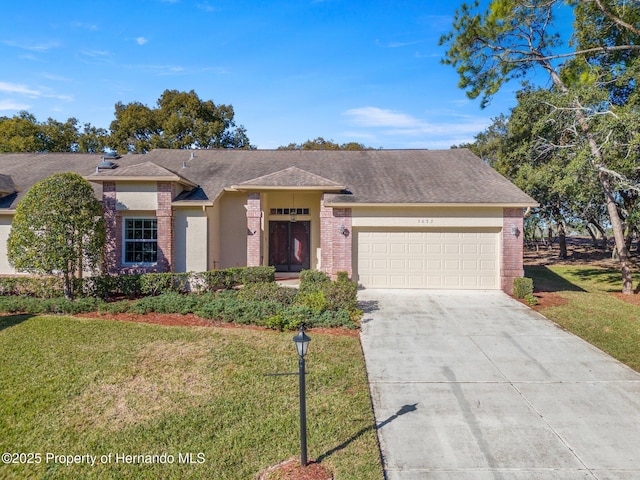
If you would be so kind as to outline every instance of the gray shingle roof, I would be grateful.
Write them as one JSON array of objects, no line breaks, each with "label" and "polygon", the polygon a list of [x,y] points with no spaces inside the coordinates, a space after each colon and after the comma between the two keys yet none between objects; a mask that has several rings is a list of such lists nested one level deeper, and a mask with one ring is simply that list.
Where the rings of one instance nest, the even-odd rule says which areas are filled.
[{"label": "gray shingle roof", "polygon": [[[145,155],[126,155],[114,161],[120,166],[106,174],[117,176],[117,171],[144,174],[144,168],[124,169],[149,162],[188,180],[199,186],[190,194],[183,192],[179,200],[213,201],[226,189],[246,183],[245,188],[250,189],[253,182],[291,183],[296,177],[303,182],[323,180],[329,186],[345,186],[345,192],[328,195],[328,203],[363,204],[399,203],[404,204],[484,204],[527,206],[536,205],[535,201],[465,148],[446,150],[374,150],[352,151],[228,150],[155,150]],[[14,208],[24,191],[37,181],[56,172],[73,171],[91,177],[101,159],[101,155],[83,154],[0,154],[0,174],[11,176],[19,192],[8,208]],[[101,195],[101,183],[94,183],[96,194]]]},{"label": "gray shingle roof", "polygon": [[324,187],[331,190],[336,189],[343,190],[346,186],[333,181],[306,171],[294,166],[282,170],[259,177],[241,183],[234,188],[267,187]]}]

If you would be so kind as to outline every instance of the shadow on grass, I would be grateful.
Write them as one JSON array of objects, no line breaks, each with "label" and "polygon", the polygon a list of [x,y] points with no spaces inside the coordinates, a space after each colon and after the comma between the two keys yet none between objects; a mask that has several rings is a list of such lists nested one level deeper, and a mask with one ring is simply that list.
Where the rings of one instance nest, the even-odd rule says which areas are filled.
[{"label": "shadow on grass", "polygon": [[0,331],[5,329],[19,324],[29,319],[34,317],[34,315],[28,314],[15,314],[13,315],[0,316]]},{"label": "shadow on grass", "polygon": [[622,289],[622,279],[620,270],[611,269],[585,268],[584,268],[570,272],[575,276],[586,281],[593,281],[605,288],[608,293],[615,292],[620,292]]},{"label": "shadow on grass", "polygon": [[555,273],[545,266],[525,266],[525,276],[533,279],[535,292],[546,292],[573,291],[584,292],[587,291]]},{"label": "shadow on grass", "polygon": [[370,425],[360,430],[346,441],[322,454],[316,459],[317,463],[321,463],[325,459],[337,452],[342,450],[366,433],[373,430],[378,430],[400,416],[417,410],[417,404],[405,405],[393,415],[376,425]]}]

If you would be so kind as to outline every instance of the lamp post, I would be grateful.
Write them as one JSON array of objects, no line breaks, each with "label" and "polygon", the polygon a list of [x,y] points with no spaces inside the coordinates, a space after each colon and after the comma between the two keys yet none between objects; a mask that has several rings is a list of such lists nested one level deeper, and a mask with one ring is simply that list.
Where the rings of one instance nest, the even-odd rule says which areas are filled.
[{"label": "lamp post", "polygon": [[309,343],[311,339],[305,334],[303,325],[301,325],[300,330],[293,338],[299,357],[299,386],[300,408],[300,436],[301,458],[301,466],[307,466],[307,458],[306,407],[306,396],[305,373],[305,363],[304,356],[306,355]]}]

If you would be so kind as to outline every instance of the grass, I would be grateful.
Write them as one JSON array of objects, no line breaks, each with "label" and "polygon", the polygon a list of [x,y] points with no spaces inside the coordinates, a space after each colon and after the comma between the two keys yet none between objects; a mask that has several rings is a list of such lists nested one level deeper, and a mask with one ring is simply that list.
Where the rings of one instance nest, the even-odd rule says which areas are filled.
[{"label": "grass", "polygon": [[[297,376],[270,376],[266,374],[297,371],[297,358],[291,334],[243,329],[187,328],[52,316],[0,316],[0,452],[40,453],[40,464],[0,466],[0,478],[74,479],[78,478],[251,479],[262,469],[299,454]],[[318,459],[340,479],[378,479],[383,478],[362,354],[358,338],[313,334],[307,361],[308,457]],[[67,465],[47,460],[45,454],[112,456],[103,465]],[[164,453],[174,457],[172,464],[116,464],[116,455],[160,455]],[[193,463],[184,463],[189,452]]]},{"label": "grass", "polygon": [[[621,291],[622,286],[619,271],[609,269],[586,266],[552,266],[548,267],[532,266],[525,268],[525,274],[534,280],[536,291],[554,292],[567,302],[562,305],[539,309],[542,314],[636,370],[640,372],[640,306],[625,302],[610,294]],[[634,285],[640,280],[636,274]]]}]

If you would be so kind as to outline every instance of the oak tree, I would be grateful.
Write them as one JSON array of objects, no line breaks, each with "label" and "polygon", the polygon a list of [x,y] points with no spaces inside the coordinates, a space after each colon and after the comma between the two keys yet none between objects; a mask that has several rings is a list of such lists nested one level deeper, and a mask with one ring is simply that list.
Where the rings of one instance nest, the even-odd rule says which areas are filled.
[{"label": "oak tree", "polygon": [[[613,233],[620,262],[624,293],[633,293],[630,257],[624,234],[625,225],[619,210],[618,192],[622,190],[640,191],[633,167],[640,153],[637,132],[639,97],[637,79],[640,72],[640,3],[617,0],[492,0],[485,11],[480,10],[478,1],[471,5],[464,3],[456,12],[452,31],[440,39],[448,48],[443,62],[455,66],[460,78],[459,86],[472,98],[482,97],[482,107],[510,80],[526,78],[531,72],[544,73],[549,80],[548,97],[545,101],[549,109],[549,120],[556,139],[561,138],[560,144],[546,138],[539,138],[539,144],[568,161],[578,157],[584,159],[589,167],[589,175],[600,187]],[[570,8],[575,17],[572,38],[567,43],[560,33],[555,16],[561,8]]]}]

